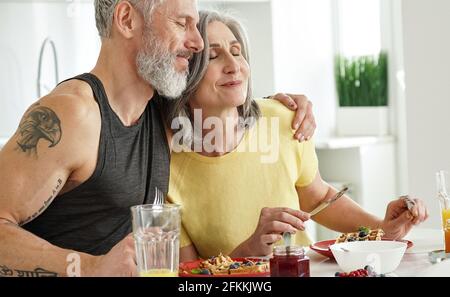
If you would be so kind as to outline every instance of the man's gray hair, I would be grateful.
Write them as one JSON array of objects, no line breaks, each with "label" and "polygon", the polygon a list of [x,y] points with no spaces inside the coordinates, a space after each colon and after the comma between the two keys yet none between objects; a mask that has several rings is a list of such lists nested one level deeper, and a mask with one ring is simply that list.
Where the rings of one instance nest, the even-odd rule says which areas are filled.
[{"label": "man's gray hair", "polygon": [[[233,17],[228,13],[209,10],[204,10],[199,12],[199,20],[198,29],[204,41],[205,47],[203,51],[194,55],[190,62],[190,73],[188,79],[187,88],[180,99],[170,103],[169,117],[167,118],[167,122],[170,128],[172,121],[180,117],[188,118],[192,120],[193,116],[190,109],[189,102],[192,98],[197,90],[200,83],[206,73],[209,62],[209,45],[207,33],[207,28],[210,23],[217,21],[222,23],[228,27],[241,45],[241,51],[245,60],[250,64],[249,45],[246,31],[238,20]],[[260,117],[261,113],[257,104],[252,98],[252,90],[251,73],[248,79],[247,97],[244,104],[238,107],[239,115],[248,129]]]},{"label": "man's gray hair", "polygon": [[[105,38],[111,37],[111,30],[113,23],[113,18],[115,9],[118,3],[125,0],[95,0],[94,3],[95,7],[95,11],[96,25],[99,32],[100,37]],[[127,0],[130,4],[137,8],[143,15],[147,24],[150,20],[155,8],[167,0]]]}]

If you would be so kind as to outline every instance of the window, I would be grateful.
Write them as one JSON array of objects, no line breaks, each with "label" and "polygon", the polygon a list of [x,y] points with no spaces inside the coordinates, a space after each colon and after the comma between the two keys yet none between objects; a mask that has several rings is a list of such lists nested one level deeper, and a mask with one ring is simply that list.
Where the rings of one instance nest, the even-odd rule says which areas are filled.
[{"label": "window", "polygon": [[337,0],[337,48],[339,53],[345,56],[357,56],[378,54],[381,49],[381,0]]}]

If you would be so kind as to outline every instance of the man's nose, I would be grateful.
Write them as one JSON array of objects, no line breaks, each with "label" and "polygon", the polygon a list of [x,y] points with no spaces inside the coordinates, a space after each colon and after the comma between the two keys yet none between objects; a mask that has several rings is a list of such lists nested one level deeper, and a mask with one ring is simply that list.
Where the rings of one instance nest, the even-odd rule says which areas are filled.
[{"label": "man's nose", "polygon": [[197,53],[201,52],[204,48],[204,42],[199,31],[198,30],[196,26],[195,28],[189,35],[187,39],[186,46],[187,48],[191,50],[195,53]]}]

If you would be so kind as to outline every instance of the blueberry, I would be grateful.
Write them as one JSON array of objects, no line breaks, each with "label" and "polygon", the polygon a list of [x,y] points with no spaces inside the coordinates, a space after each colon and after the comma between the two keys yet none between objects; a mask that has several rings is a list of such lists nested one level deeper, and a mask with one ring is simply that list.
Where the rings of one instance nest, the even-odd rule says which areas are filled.
[{"label": "blueberry", "polygon": [[367,236],[369,234],[364,231],[360,231],[362,232],[359,232],[359,237],[362,238]]},{"label": "blueberry", "polygon": [[238,269],[240,267],[239,263],[234,263],[230,265],[230,269]]},{"label": "blueberry", "polygon": [[341,275],[341,273],[340,272],[336,272],[335,275],[335,277],[340,277]]},{"label": "blueberry", "polygon": [[207,269],[202,269],[200,272],[201,275],[210,275],[211,274],[209,270]]},{"label": "blueberry", "polygon": [[245,262],[244,265],[245,266],[251,266],[254,264],[252,262],[248,261],[249,262]]},{"label": "blueberry", "polygon": [[348,242],[354,242],[356,239],[352,237],[348,239]]}]

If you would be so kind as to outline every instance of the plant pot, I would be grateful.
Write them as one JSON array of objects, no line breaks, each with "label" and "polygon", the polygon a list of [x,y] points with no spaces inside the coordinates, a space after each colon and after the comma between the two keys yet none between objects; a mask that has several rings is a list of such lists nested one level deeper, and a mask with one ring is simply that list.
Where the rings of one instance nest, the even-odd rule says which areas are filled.
[{"label": "plant pot", "polygon": [[379,107],[338,107],[337,114],[337,134],[340,136],[384,136],[389,134],[389,108],[385,106],[381,106]]}]

